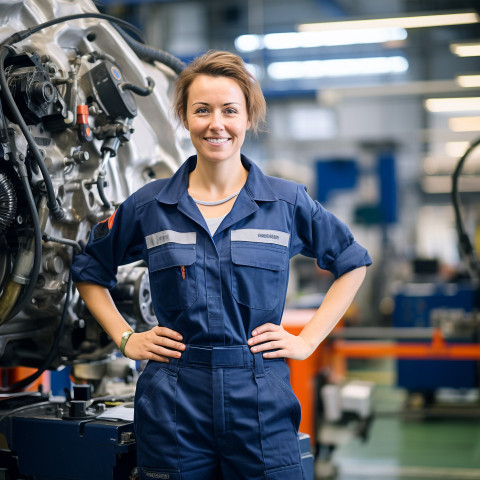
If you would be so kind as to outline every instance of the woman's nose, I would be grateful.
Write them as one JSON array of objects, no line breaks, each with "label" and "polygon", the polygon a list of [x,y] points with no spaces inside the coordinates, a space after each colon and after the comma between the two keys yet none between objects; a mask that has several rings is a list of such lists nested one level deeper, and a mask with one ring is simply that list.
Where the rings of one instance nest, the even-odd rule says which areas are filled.
[{"label": "woman's nose", "polygon": [[221,112],[213,112],[211,119],[210,128],[214,130],[219,130],[223,129],[223,122]]}]

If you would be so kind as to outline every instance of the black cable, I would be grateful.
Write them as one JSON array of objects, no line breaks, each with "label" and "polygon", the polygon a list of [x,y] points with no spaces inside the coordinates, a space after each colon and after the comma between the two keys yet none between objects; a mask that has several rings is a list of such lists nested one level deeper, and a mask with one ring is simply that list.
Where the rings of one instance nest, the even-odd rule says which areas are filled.
[{"label": "black cable", "polygon": [[113,26],[120,34],[126,42],[138,56],[140,58],[149,62],[158,61],[164,64],[170,68],[176,73],[178,74],[185,68],[186,64],[176,57],[164,51],[142,44],[131,37],[122,29],[115,25]]},{"label": "black cable", "polygon": [[480,137],[470,144],[470,145],[462,157],[460,158],[452,175],[452,189],[451,194],[455,217],[457,230],[461,252],[470,268],[470,275],[476,278],[471,279],[480,283],[480,266],[478,260],[475,255],[475,251],[471,243],[468,235],[465,229],[460,208],[460,196],[458,186],[458,180],[464,164],[467,158],[470,154],[480,143]]},{"label": "black cable", "polygon": [[111,208],[111,204],[107,198],[105,194],[104,187],[105,178],[106,174],[104,171],[99,171],[96,183],[99,195],[105,208],[110,209]]},{"label": "black cable", "polygon": [[120,85],[121,89],[124,90],[129,90],[138,95],[144,97],[148,96],[152,93],[155,86],[155,82],[154,81],[151,77],[147,77],[147,81],[148,85],[147,87],[141,87],[131,83],[127,83],[127,82]]},{"label": "black cable", "polygon": [[11,410],[4,414],[0,417],[0,423],[6,418],[17,413],[25,411],[32,409],[34,409],[40,406],[44,406],[51,405],[51,401],[42,401],[44,402],[40,402],[29,405],[27,405]]},{"label": "black cable", "polygon": [[13,45],[27,38],[33,34],[41,30],[57,24],[73,20],[85,18],[97,18],[120,24],[125,28],[133,32],[144,42],[143,33],[138,28],[128,22],[106,14],[90,12],[90,13],[75,14],[57,18],[43,23],[33,27],[28,28],[19,32],[14,33],[0,44],[0,47],[6,45]]},{"label": "black cable", "polygon": [[0,386],[0,392],[6,393],[25,388],[39,378],[48,368],[53,360],[58,348],[66,322],[68,310],[68,306],[70,302],[73,281],[72,280],[72,271],[70,268],[67,286],[67,291],[64,306],[60,323],[53,344],[47,357],[39,369],[33,374],[13,384],[6,386]]},{"label": "black cable", "polygon": [[41,171],[47,192],[48,198],[48,207],[54,217],[59,220],[65,218],[65,212],[58,203],[55,194],[52,182],[49,173],[39,149],[14,100],[7,83],[4,65],[6,59],[10,53],[9,47],[3,47],[0,51],[0,83],[4,97],[16,122],[22,131],[33,154],[33,156]]},{"label": "black cable", "polygon": [[28,175],[24,164],[19,162],[19,175],[26,194],[27,202],[32,217],[34,232],[34,259],[28,285],[21,296],[17,301],[14,308],[10,313],[5,321],[7,321],[16,315],[32,297],[39,273],[41,264],[42,250],[41,228],[37,210],[28,179]]}]

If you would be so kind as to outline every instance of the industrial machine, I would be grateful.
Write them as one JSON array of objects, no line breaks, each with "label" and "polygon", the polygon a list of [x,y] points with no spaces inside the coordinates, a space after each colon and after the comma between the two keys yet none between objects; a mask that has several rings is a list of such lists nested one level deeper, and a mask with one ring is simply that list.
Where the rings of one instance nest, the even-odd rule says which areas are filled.
[{"label": "industrial machine", "polygon": [[[135,444],[132,420],[96,419],[114,398],[106,396],[102,400],[85,398],[78,392],[63,398],[53,398],[45,393],[18,393],[47,371],[68,365],[73,373],[88,381],[89,374],[115,359],[116,348],[90,315],[72,287],[70,268],[72,257],[87,239],[93,225],[109,217],[120,202],[146,182],[171,175],[190,152],[190,143],[183,129],[177,129],[171,114],[171,88],[176,75],[184,66],[178,58],[144,44],[139,30],[126,22],[100,13],[90,0],[67,1],[1,0],[0,61],[0,372],[0,479],[134,478]],[[150,328],[156,320],[151,307],[148,277],[144,264],[133,264],[120,269],[114,296],[121,311],[138,330]],[[8,381],[10,369],[18,366],[36,368],[35,373],[12,382]],[[88,443],[92,458],[85,462]],[[55,452],[55,461],[46,451]]]},{"label": "industrial machine", "polygon": [[[113,345],[85,310],[77,293],[71,291],[69,272],[72,255],[87,239],[92,226],[110,216],[121,201],[149,180],[171,174],[186,157],[187,143],[182,130],[176,128],[171,117],[169,92],[176,73],[182,68],[182,61],[145,45],[128,35],[122,21],[100,14],[90,1],[66,2],[7,1],[0,2],[2,21],[0,59],[1,98],[0,124],[0,367],[25,366],[54,368],[66,362],[82,362],[105,358],[113,351]],[[147,277],[143,266],[129,267],[119,273],[119,284],[116,296],[132,320],[149,325],[154,321],[149,301]]]}]

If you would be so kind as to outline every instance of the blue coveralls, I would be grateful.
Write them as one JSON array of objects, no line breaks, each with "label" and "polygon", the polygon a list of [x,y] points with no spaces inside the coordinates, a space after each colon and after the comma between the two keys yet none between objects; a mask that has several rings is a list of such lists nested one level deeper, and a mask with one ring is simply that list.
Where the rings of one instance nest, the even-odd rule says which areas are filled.
[{"label": "blue coveralls", "polygon": [[290,258],[299,253],[316,258],[319,266],[332,272],[335,277],[371,262],[368,252],[356,242],[345,225],[308,196],[304,186],[278,178],[265,176],[257,166],[242,155],[242,163],[249,172],[247,180],[232,209],[222,222],[212,238],[202,215],[187,191],[189,173],[196,167],[196,155],[188,159],[171,178],[150,182],[127,199],[110,219],[95,226],[84,253],[76,256],[73,266],[74,282],[86,281],[111,288],[115,285],[117,266],[142,259],[148,264],[154,308],[159,324],[181,333],[187,347],[179,360],[171,358],[170,363],[149,362],[138,380],[135,402],[135,421],[140,479],[201,480],[223,479],[234,480],[299,480],[303,478],[297,435],[300,419],[300,406],[290,386],[288,366],[283,359],[263,359],[262,354],[251,354],[247,341],[255,327],[268,322],[280,324],[285,302]]}]

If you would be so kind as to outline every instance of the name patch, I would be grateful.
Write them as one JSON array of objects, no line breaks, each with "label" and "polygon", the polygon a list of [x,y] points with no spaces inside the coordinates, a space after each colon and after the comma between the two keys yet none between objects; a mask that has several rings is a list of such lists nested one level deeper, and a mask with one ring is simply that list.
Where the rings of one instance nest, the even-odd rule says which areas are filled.
[{"label": "name patch", "polygon": [[196,245],[196,232],[178,232],[171,230],[165,230],[149,235],[145,238],[147,247],[148,249],[168,243],[186,244],[187,245],[191,244]]},{"label": "name patch", "polygon": [[243,229],[239,230],[232,230],[231,235],[231,241],[240,241],[275,244],[283,246],[288,248],[290,234],[285,232],[273,230],[259,229]]}]

